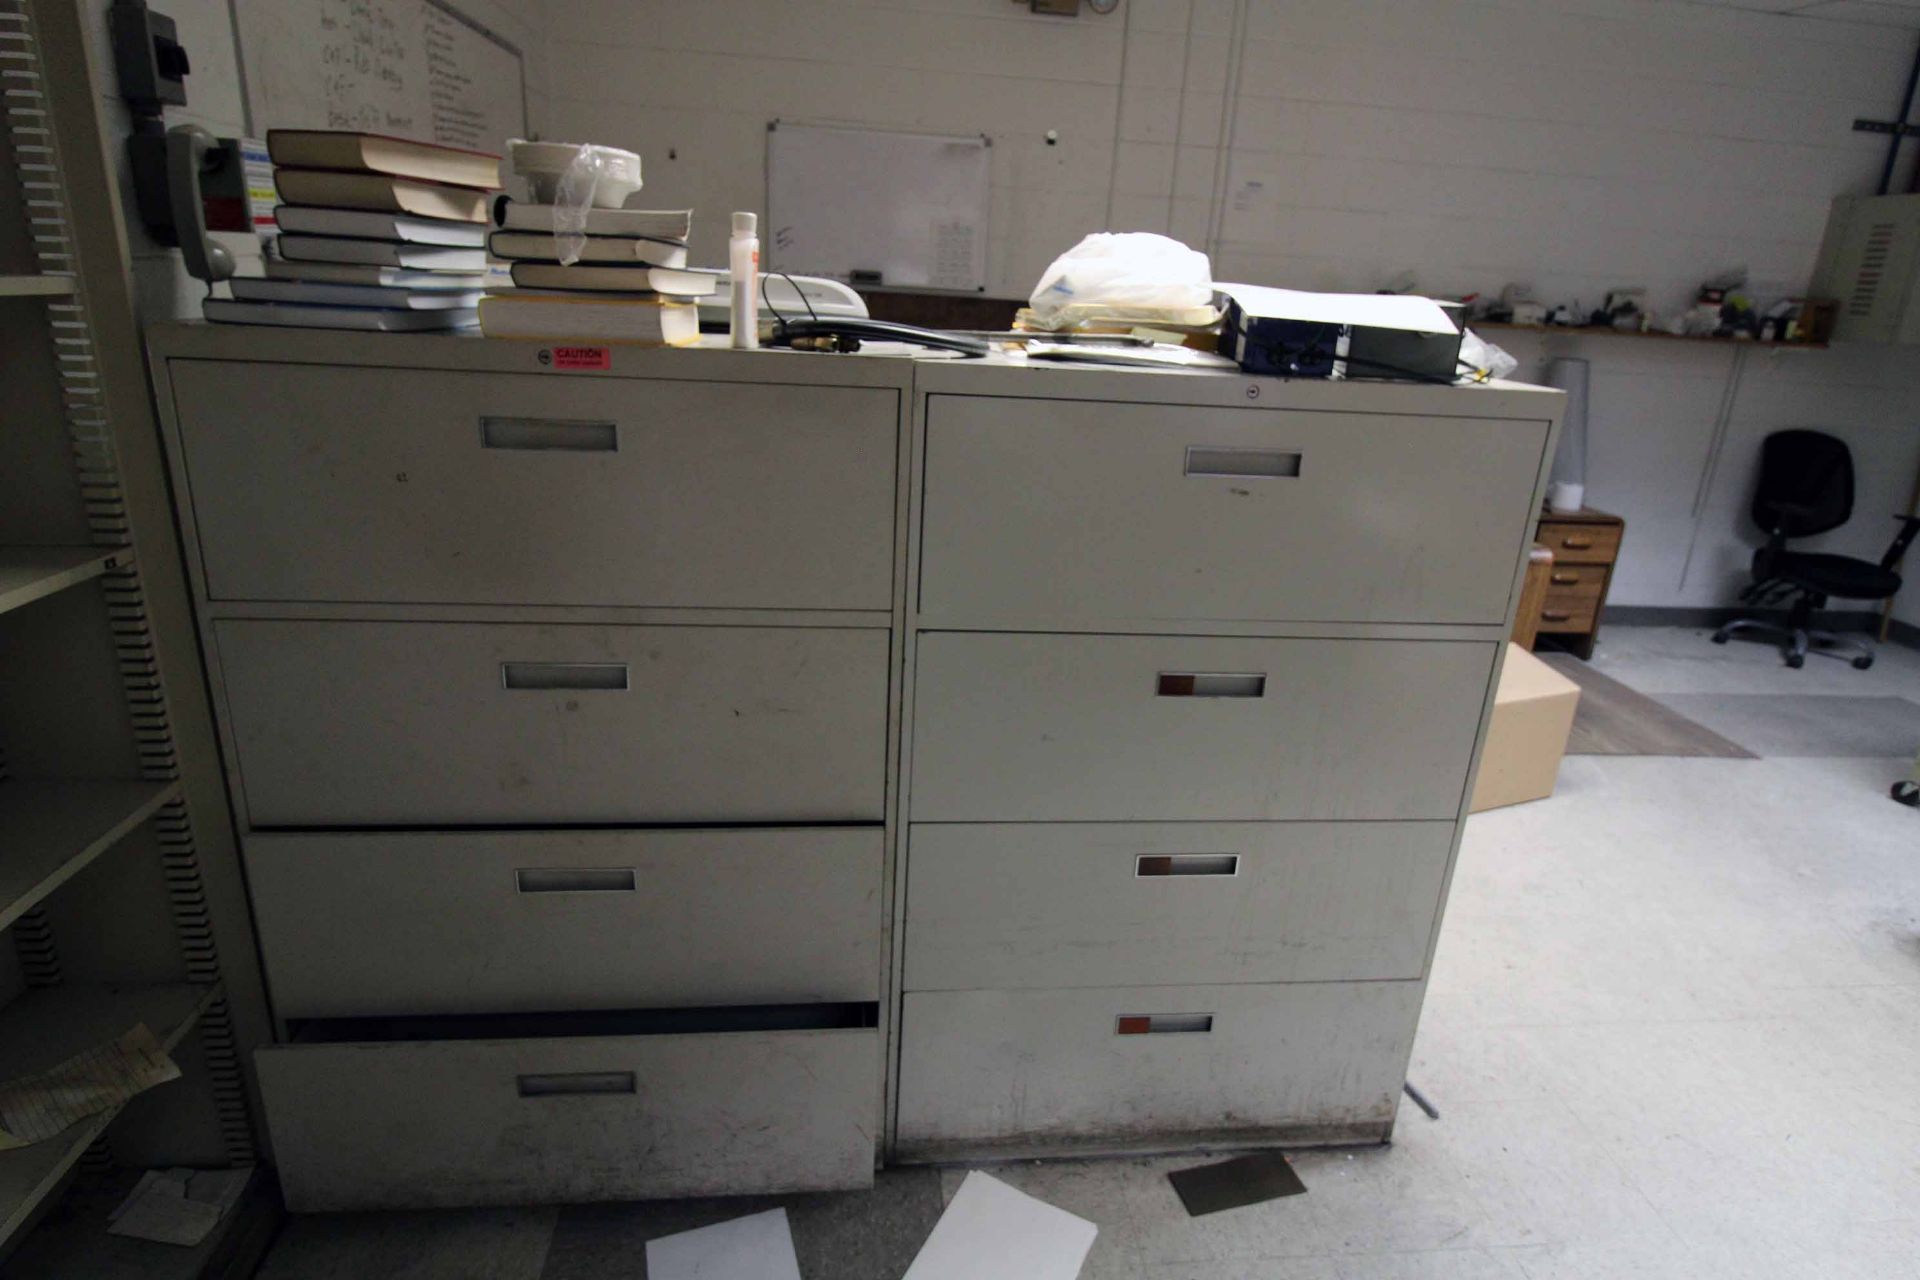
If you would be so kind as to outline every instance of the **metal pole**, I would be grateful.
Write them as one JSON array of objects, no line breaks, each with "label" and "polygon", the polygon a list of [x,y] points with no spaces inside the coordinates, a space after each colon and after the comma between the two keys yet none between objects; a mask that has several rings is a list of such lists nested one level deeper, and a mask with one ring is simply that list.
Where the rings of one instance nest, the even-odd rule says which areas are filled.
[{"label": "metal pole", "polygon": [[1911,111],[1917,88],[1920,88],[1920,48],[1916,48],[1913,66],[1910,73],[1901,107],[1894,121],[1895,128],[1890,140],[1888,153],[1878,191],[1881,196],[1889,193],[1900,147],[1905,135],[1902,131]]}]

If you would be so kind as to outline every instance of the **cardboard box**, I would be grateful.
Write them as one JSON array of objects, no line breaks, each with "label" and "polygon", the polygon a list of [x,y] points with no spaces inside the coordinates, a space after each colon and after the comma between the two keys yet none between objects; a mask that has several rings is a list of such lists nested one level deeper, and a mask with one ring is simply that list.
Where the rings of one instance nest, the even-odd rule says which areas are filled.
[{"label": "cardboard box", "polygon": [[1524,649],[1509,642],[1470,810],[1476,812],[1543,798],[1552,795],[1579,699],[1579,687]]}]

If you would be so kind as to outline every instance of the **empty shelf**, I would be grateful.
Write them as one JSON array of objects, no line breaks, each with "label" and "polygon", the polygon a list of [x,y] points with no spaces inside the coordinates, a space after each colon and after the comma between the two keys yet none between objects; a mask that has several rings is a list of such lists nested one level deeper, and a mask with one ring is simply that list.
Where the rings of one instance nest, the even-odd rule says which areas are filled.
[{"label": "empty shelf", "polygon": [[64,296],[74,293],[74,278],[70,276],[35,274],[0,275],[0,297],[15,296]]},{"label": "empty shelf", "polygon": [[16,780],[0,782],[0,930],[11,924],[180,793],[178,781],[60,781]]},{"label": "empty shelf", "polygon": [[74,585],[97,577],[107,570],[130,559],[131,552],[125,548],[86,546],[0,546],[0,613],[4,613]]},{"label": "empty shelf", "polygon": [[[30,990],[0,1010],[0,1081],[46,1069],[91,1046],[117,1037],[143,1021],[169,1053],[174,1049],[216,997],[220,987],[183,984],[100,986],[66,984]],[[102,1134],[119,1112],[112,1110],[82,1120],[53,1138],[22,1148],[0,1151],[0,1252],[59,1186],[90,1144]]]}]

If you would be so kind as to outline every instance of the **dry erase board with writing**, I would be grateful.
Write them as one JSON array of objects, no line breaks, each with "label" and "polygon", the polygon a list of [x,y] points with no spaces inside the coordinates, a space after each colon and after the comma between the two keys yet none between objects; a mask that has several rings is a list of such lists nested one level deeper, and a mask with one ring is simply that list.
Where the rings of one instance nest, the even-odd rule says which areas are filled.
[{"label": "dry erase board with writing", "polygon": [[983,290],[986,281],[990,143],[979,135],[956,137],[778,121],[768,131],[768,224],[761,238],[768,268],[859,282],[964,290]]},{"label": "dry erase board with writing", "polygon": [[235,8],[253,131],[258,136],[273,128],[346,129],[380,133],[500,153],[509,137],[526,136],[523,59],[515,46],[441,0],[246,0]]}]

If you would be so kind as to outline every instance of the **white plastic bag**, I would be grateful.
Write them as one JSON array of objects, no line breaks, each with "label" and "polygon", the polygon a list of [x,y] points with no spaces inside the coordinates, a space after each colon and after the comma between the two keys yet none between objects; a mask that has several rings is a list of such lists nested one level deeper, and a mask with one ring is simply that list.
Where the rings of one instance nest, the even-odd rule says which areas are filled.
[{"label": "white plastic bag", "polygon": [[1213,294],[1208,256],[1168,237],[1151,233],[1093,233],[1053,261],[1036,286],[1029,301],[1035,318],[1043,322],[1055,321],[1070,309],[1083,315],[1095,310],[1184,312],[1211,306]]},{"label": "white plastic bag", "polygon": [[1508,378],[1518,369],[1519,361],[1499,346],[1484,340],[1470,329],[1465,329],[1458,360],[1473,371],[1472,378],[1476,381]]}]

